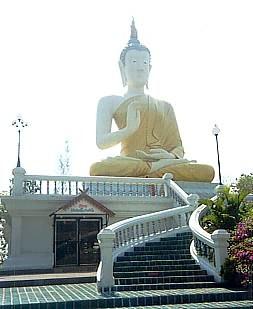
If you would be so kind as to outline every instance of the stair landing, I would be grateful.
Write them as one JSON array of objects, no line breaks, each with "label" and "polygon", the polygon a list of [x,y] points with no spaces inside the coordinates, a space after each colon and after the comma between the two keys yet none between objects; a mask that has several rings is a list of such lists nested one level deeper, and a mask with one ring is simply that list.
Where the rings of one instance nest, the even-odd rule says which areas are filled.
[{"label": "stair landing", "polygon": [[[223,304],[230,303],[230,307],[213,307],[210,302],[206,308],[239,308],[238,303],[243,308],[253,308],[253,301],[240,301],[240,298],[236,301],[237,307],[232,307],[233,302],[228,302],[227,295],[232,300],[233,296],[241,295],[242,299],[246,296],[245,291],[234,290],[230,290],[222,288],[188,289],[165,290],[133,291],[116,292],[113,296],[104,296],[97,293],[96,287],[95,283],[86,284],[52,285],[47,286],[27,287],[5,288],[0,289],[0,305],[4,308],[13,308],[15,305],[15,309],[24,308],[39,308],[48,308],[52,309],[71,308],[125,308],[138,307],[153,308],[205,308],[206,303],[201,303],[201,307],[194,307],[193,302],[197,306],[203,299],[203,294],[208,295],[208,301],[225,301]],[[166,304],[171,304],[162,307],[161,306]]]}]

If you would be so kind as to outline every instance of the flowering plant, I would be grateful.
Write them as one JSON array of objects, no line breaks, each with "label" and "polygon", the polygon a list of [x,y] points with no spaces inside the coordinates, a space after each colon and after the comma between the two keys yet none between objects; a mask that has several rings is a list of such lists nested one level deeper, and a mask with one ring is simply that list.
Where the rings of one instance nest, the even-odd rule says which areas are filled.
[{"label": "flowering plant", "polygon": [[232,235],[231,239],[229,241],[228,256],[230,260],[234,263],[236,272],[240,275],[240,281],[243,286],[248,286],[251,281],[252,283],[252,276],[253,254],[253,217],[249,217],[242,220],[244,221],[238,223],[235,230]]}]

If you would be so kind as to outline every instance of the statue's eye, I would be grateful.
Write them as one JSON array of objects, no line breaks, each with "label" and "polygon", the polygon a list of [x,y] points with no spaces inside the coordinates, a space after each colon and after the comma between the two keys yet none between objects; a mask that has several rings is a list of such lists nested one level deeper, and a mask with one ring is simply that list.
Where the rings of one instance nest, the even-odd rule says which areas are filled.
[{"label": "statue's eye", "polygon": [[136,63],[138,61],[134,60],[133,59],[133,63]]},{"label": "statue's eye", "polygon": [[144,61],[144,64],[148,64],[148,61]]}]

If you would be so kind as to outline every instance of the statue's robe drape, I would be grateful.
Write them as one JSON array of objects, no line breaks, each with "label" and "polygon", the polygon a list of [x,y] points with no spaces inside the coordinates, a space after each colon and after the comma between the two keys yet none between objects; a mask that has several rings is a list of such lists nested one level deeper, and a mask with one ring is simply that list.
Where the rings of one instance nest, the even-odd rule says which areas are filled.
[{"label": "statue's robe drape", "polygon": [[[130,98],[121,103],[113,115],[115,121],[119,129],[126,127],[127,112],[129,104],[135,100],[140,100],[141,105],[140,112],[141,121],[138,130],[121,143],[121,155],[116,157],[106,159],[100,162],[96,162],[90,167],[90,176],[105,176],[138,177],[161,177],[166,173],[173,173],[173,180],[196,181],[202,181],[211,182],[214,176],[214,170],[211,166],[189,162],[183,158],[184,152],[174,112],[172,106],[166,102],[157,100],[149,96],[139,96]],[[141,150],[149,154],[150,149],[155,149],[161,148],[175,155],[176,159],[171,160],[171,164],[151,173],[151,164],[156,160],[139,158],[136,150]]]}]

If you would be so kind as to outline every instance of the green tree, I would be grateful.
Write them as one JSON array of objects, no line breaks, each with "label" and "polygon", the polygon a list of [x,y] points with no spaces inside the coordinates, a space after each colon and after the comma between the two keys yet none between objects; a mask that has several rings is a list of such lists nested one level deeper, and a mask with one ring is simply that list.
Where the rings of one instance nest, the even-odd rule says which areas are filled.
[{"label": "green tree", "polygon": [[69,175],[70,173],[70,166],[71,168],[70,159],[70,150],[69,141],[67,140],[65,140],[64,148],[64,152],[59,155],[58,162],[58,169],[60,173],[60,175]]},{"label": "green tree", "polygon": [[236,184],[237,188],[242,191],[248,191],[249,193],[253,193],[253,173],[251,173],[248,175],[242,174]]},{"label": "green tree", "polygon": [[[70,175],[71,164],[70,161],[70,150],[69,141],[67,140],[65,140],[63,153],[60,154],[58,158],[58,173],[63,176]],[[61,181],[57,183],[57,192],[58,194],[62,194],[67,193],[68,189],[68,183],[64,181]]]},{"label": "green tree", "polygon": [[226,187],[220,192],[218,194],[216,199],[205,199],[201,201],[201,203],[207,205],[209,209],[207,215],[203,217],[202,222],[203,228],[207,230],[211,233],[212,232],[217,229],[224,229],[228,231],[232,231],[235,227],[244,213],[244,209],[245,205],[244,201],[249,192],[244,190],[239,190],[235,187],[229,186],[231,187]]}]

